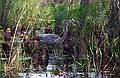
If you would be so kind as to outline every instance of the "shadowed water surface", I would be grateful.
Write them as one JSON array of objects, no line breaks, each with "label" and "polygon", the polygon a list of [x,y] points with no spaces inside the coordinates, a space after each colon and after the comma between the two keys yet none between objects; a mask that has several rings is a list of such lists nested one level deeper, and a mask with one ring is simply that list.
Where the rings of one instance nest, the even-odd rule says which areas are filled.
[{"label": "shadowed water surface", "polygon": [[19,77],[7,76],[6,77],[4,73],[2,73],[0,74],[0,78],[120,78],[120,74],[115,74],[117,75],[113,74],[97,74],[94,72],[90,72],[86,74],[82,73],[75,73],[77,74],[69,73],[65,73],[61,75],[58,75],[52,74],[48,72],[41,72],[39,73],[19,73]]}]

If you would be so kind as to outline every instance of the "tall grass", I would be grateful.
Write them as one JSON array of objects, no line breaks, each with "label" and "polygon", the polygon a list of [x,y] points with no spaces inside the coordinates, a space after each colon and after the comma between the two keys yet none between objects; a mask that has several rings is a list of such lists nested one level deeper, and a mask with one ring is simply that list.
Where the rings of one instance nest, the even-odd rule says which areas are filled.
[{"label": "tall grass", "polygon": [[[78,27],[75,27],[71,28],[72,38],[74,42],[75,40],[75,47],[78,46],[80,50],[81,57],[79,58],[84,58],[88,60],[85,60],[85,61],[93,63],[94,64],[89,64],[96,69],[96,72],[100,73],[107,69],[113,61],[115,61],[120,60],[119,46],[119,37],[113,37],[110,43],[110,39],[108,35],[108,27],[107,29],[108,21],[108,16],[110,8],[110,1],[108,0],[96,0],[92,3],[88,5],[84,6],[79,4],[79,3],[68,5],[70,4],[58,4],[56,5],[52,4],[45,6],[42,5],[40,0],[13,0],[12,3],[12,5],[7,18],[9,22],[9,25],[11,25],[15,27],[16,28],[15,31],[14,37],[16,37],[16,32],[20,24],[22,24],[27,28],[41,28],[41,27],[46,25],[49,24],[54,27],[56,21],[61,20],[61,22],[62,22],[69,19],[74,19],[77,21],[79,21],[79,23],[77,23]],[[21,49],[20,49],[11,54],[10,53],[9,62],[5,68],[6,71],[10,71],[14,69],[15,67],[16,71],[21,71],[18,69],[22,68],[20,66],[21,62],[17,60],[19,60]],[[11,51],[13,51],[14,38],[13,37]],[[111,69],[114,70],[115,70],[116,64],[116,62]],[[82,18],[84,21],[84,25],[81,21]],[[83,63],[83,60],[81,60],[80,63]],[[110,45],[111,43],[112,41],[112,45]],[[109,49],[110,51],[110,52],[108,51]],[[111,55],[108,54],[110,53]],[[11,68],[10,70],[8,69]]]}]

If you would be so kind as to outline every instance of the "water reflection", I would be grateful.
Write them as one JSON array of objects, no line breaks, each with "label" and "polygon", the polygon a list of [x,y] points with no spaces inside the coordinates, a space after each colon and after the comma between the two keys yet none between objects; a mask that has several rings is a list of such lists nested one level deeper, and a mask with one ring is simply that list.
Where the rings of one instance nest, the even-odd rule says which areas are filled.
[{"label": "water reflection", "polygon": [[[78,71],[77,72],[78,68],[76,65],[72,65],[72,71],[66,72],[61,73],[63,74],[54,74],[50,72],[52,70],[53,71],[57,70],[55,69],[58,68],[62,70],[63,70],[63,66],[56,66],[58,65],[54,64],[55,62],[53,58],[52,57],[48,57],[51,59],[49,59],[49,63],[47,67],[47,70],[45,71],[38,71],[36,72],[32,71],[28,71],[28,73],[19,73],[19,76],[17,77],[11,76],[9,75],[5,76],[5,74],[1,72],[0,74],[0,78],[120,78],[120,74],[97,74],[95,73],[95,69],[91,68],[91,70],[90,68],[91,72],[87,72],[89,73],[85,72],[81,72],[83,71],[79,72]],[[31,66],[30,68],[32,68]]]},{"label": "water reflection", "polygon": [[91,72],[87,73],[87,77],[86,77],[85,73],[76,73],[76,75],[75,75],[71,72],[67,73],[65,72],[64,74],[60,75],[56,75],[49,72],[46,72],[36,73],[30,72],[32,73],[19,73],[19,77],[7,76],[6,77],[4,73],[2,73],[0,74],[0,78],[116,78],[120,78],[120,74],[115,74],[117,75],[113,74],[96,74],[95,72]]},{"label": "water reflection", "polygon": [[21,74],[20,78],[119,78],[119,76],[110,74],[109,75],[105,75],[104,73],[104,75],[100,74],[95,74],[95,72],[90,72],[92,73],[88,73],[88,77],[86,77],[84,73],[78,73],[75,75],[72,74],[74,73],[64,73],[64,74],[60,76],[61,75],[57,75],[49,73],[29,73],[29,75],[24,73]]}]

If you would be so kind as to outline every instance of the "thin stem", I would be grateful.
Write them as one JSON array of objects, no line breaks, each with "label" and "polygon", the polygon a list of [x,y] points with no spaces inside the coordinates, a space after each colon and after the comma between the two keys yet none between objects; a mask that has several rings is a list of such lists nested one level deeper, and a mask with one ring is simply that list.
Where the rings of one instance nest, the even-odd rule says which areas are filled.
[{"label": "thin stem", "polygon": [[30,3],[32,4],[27,8],[24,10],[23,11],[23,12],[20,17],[18,21],[16,26],[14,35],[12,41],[11,48],[9,56],[8,64],[12,64],[11,63],[12,52],[14,41],[15,41],[15,37],[17,32],[17,30],[19,26],[19,24],[23,16],[26,12],[32,5],[34,3]]}]

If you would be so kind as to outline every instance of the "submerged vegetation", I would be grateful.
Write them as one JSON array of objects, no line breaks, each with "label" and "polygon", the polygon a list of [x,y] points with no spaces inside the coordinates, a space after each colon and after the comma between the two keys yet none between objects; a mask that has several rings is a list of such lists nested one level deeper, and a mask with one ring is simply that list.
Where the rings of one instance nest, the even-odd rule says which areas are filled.
[{"label": "submerged vegetation", "polygon": [[[81,72],[81,71],[86,72],[90,72],[94,67],[96,73],[106,73],[107,70],[109,74],[111,73],[116,74],[120,72],[120,49],[119,51],[120,39],[119,35],[120,33],[120,1],[118,0],[92,0],[87,3],[84,3],[84,0],[81,0],[81,2],[76,0],[76,1],[72,3],[66,2],[61,3],[53,2],[49,2],[46,6],[42,0],[0,0],[0,32],[0,72],[3,72],[18,75],[18,73],[26,71],[26,67],[28,66],[29,73],[32,69],[31,64],[32,66],[31,56],[24,51],[25,45],[23,48],[24,43],[18,42],[14,42],[17,37],[21,38],[20,37],[17,33],[19,29],[19,27],[23,27],[27,33],[28,37],[29,38],[33,38],[31,37],[35,36],[36,30],[40,31],[39,34],[43,34],[42,29],[42,28],[47,27],[52,28],[53,33],[57,34],[60,36],[64,35],[63,32],[65,31],[64,26],[66,25],[64,21],[72,21],[69,26],[66,38],[62,44],[52,45],[47,45],[50,54],[52,53],[56,55],[60,65],[64,65],[64,69],[58,69],[51,72],[53,72],[66,71],[67,66],[73,68],[77,65],[78,69],[76,69],[76,71]],[[10,44],[10,51],[11,51],[8,58],[4,51],[3,52],[2,44],[4,40],[3,36],[4,30],[9,27],[12,29],[14,29],[12,38]],[[65,61],[63,60],[65,59],[61,57],[66,57],[64,53],[64,46],[68,46],[69,45],[65,45],[67,41],[68,40],[66,39],[71,40],[68,44],[70,43],[70,46],[72,46],[74,50],[73,49],[71,53],[72,54],[67,56],[72,59],[72,62],[68,65],[60,61]],[[21,39],[24,40],[23,36]],[[5,57],[2,56],[5,55]],[[59,53],[54,53],[57,52]]]}]

